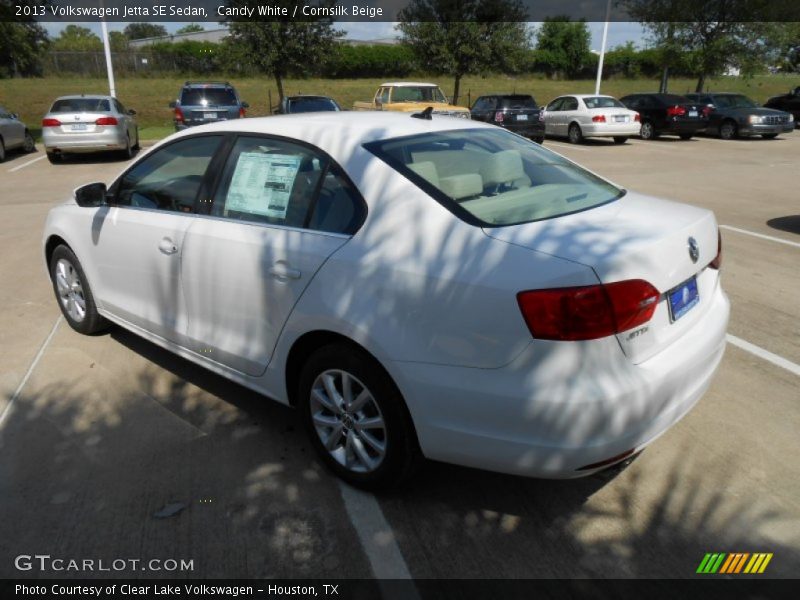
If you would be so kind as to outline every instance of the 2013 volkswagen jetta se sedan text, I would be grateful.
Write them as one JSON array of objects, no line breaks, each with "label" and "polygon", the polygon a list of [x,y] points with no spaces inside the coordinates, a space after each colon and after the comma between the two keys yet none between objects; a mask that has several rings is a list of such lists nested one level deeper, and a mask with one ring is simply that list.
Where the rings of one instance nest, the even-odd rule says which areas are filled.
[{"label": "2013 volkswagen jetta se sedan text", "polygon": [[723,353],[730,305],[720,286],[721,243],[714,215],[707,210],[632,193],[521,137],[493,126],[448,117],[414,118],[405,114],[323,113],[221,122],[172,135],[128,167],[108,188],[100,182],[76,189],[74,198],[50,211],[44,234],[44,254],[59,305],[72,328],[87,335],[112,322],[232,380],[298,408],[321,460],[346,481],[369,487],[389,486],[408,477],[423,457],[514,474],[566,478],[589,474],[639,452],[687,413],[708,387]]}]

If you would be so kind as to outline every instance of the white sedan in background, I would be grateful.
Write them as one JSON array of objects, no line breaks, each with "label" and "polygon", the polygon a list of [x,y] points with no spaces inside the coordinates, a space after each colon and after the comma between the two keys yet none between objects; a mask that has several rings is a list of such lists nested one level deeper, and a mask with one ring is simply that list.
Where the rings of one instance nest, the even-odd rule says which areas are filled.
[{"label": "white sedan in background", "polygon": [[422,457],[515,474],[564,478],[588,475],[639,452],[684,416],[707,389],[723,355],[730,304],[720,285],[721,248],[715,216],[708,210],[629,192],[537,144],[497,127],[460,119],[360,112],[245,119],[196,127],[170,136],[128,167],[111,186],[88,184],[48,214],[42,252],[59,306],[71,328],[88,335],[112,322],[216,373],[297,408],[322,461],[343,479],[366,488],[393,485],[409,476]]},{"label": "white sedan in background", "polygon": [[544,115],[545,135],[555,137],[566,137],[572,143],[580,143],[585,137],[612,137],[617,144],[623,144],[631,137],[639,134],[641,124],[639,113],[626,108],[620,101],[610,96],[600,95],[577,94],[558,97],[546,106]]}]

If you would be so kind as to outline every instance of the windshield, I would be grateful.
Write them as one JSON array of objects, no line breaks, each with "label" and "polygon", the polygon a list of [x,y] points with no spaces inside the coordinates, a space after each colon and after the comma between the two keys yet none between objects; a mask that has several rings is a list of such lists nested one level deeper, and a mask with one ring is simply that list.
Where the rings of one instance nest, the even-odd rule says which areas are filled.
[{"label": "windshield", "polygon": [[498,108],[503,109],[536,109],[538,107],[533,97],[528,95],[520,95],[518,96],[505,96],[499,97]]},{"label": "windshield", "polygon": [[447,103],[447,99],[438,87],[434,86],[404,86],[394,88],[392,95],[392,102],[432,102]]},{"label": "windshield", "polygon": [[292,99],[288,100],[288,113],[295,113],[312,112],[323,111],[338,111],[339,109],[338,105],[332,100],[328,98],[302,98],[298,99]]},{"label": "windshield", "polygon": [[620,108],[627,108],[620,101],[612,97],[600,96],[593,97],[586,97],[582,99],[588,109],[603,108],[609,108],[613,107]]},{"label": "windshield", "polygon": [[386,162],[467,222],[483,226],[504,226],[551,218],[586,210],[612,201],[622,196],[625,192],[562,157],[532,142],[501,129],[468,129],[429,133],[368,143],[364,147]]},{"label": "windshield", "polygon": [[110,104],[107,99],[89,98],[76,98],[72,99],[60,99],[55,101],[49,112],[53,113],[98,112],[110,112]]},{"label": "windshield", "polygon": [[743,95],[722,95],[714,97],[714,101],[715,105],[720,108],[753,108],[757,106],[755,102]]},{"label": "windshield", "polygon": [[184,89],[182,94],[181,103],[184,106],[236,106],[238,103],[235,95],[232,90],[224,88],[192,88],[188,89]]}]

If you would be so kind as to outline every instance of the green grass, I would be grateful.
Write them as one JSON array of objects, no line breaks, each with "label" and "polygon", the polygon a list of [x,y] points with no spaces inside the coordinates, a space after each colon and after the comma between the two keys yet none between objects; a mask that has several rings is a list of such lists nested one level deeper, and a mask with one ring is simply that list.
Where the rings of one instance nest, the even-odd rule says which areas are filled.
[{"label": "green grass", "polygon": [[[37,130],[41,119],[54,98],[60,95],[80,93],[108,93],[107,79],[50,77],[41,79],[0,79],[0,104],[21,117],[32,129]],[[158,139],[172,132],[172,113],[167,104],[176,97],[184,78],[126,78],[117,80],[117,95],[124,104],[137,110],[142,139]],[[484,77],[469,77],[462,80],[459,104],[467,105],[469,96],[474,101],[478,95],[495,92],[532,93],[541,105],[557,96],[568,93],[590,93],[594,91],[594,80],[561,81],[529,76],[514,77],[493,75]],[[375,79],[328,80],[322,79],[286,80],[284,87],[286,94],[311,93],[333,96],[345,109],[351,107],[354,101],[370,99],[382,80]],[[786,92],[796,84],[796,76],[760,76],[750,79],[727,77],[709,79],[707,85],[710,90],[741,92],[762,103],[770,96]],[[249,116],[269,115],[268,98],[271,91],[273,105],[277,104],[277,90],[272,78],[231,79],[244,101],[250,102]],[[604,82],[600,91],[619,97],[632,92],[658,90],[657,79],[613,79]],[[670,90],[679,94],[694,90],[695,80],[671,79]],[[437,82],[447,94],[452,94],[453,80],[447,77],[423,77],[424,81]]]}]

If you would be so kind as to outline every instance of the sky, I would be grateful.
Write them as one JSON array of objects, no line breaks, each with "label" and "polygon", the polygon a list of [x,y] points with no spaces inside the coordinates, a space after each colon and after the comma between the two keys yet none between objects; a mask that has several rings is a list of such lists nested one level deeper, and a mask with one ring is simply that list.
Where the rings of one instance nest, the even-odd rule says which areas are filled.
[{"label": "sky", "polygon": [[[367,40],[396,37],[398,33],[394,30],[395,24],[390,22],[345,22],[336,24],[338,28],[345,30],[347,38],[359,40]],[[633,41],[638,46],[644,46],[646,42],[646,34],[639,23],[621,22],[610,22],[608,32],[607,49],[622,45],[629,41]],[[589,22],[587,24],[592,36],[591,49],[599,52],[602,38],[603,22]],[[57,23],[42,23],[51,37],[56,37],[60,31],[70,23],[61,22]],[[169,33],[173,33],[187,23],[173,22],[162,23]],[[100,23],[73,23],[88,28],[100,36]],[[108,22],[109,31],[123,30],[127,23]],[[216,29],[221,27],[215,23],[200,23],[205,29]],[[531,23],[534,27],[539,24]]]}]

